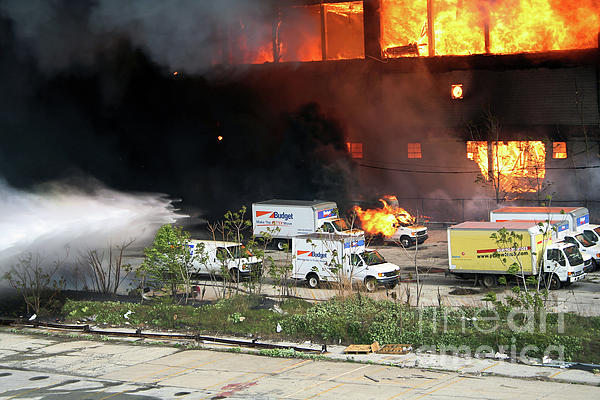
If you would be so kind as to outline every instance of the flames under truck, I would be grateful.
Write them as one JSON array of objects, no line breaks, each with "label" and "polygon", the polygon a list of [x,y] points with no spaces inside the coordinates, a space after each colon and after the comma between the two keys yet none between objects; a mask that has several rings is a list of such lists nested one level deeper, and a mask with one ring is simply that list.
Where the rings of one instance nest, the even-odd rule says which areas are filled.
[{"label": "flames under truck", "polygon": [[342,282],[349,279],[354,283],[363,284],[369,292],[375,291],[378,285],[382,285],[392,289],[398,282],[399,276],[399,267],[386,261],[376,250],[365,248],[365,236],[353,236],[324,233],[315,233],[308,235],[304,235],[294,238],[292,242],[293,265],[292,278],[306,281],[309,287],[316,288],[320,282]]},{"label": "flames under truck", "polygon": [[335,202],[320,201],[280,200],[275,199],[252,204],[252,212],[253,234],[258,237],[267,234],[275,238],[277,247],[282,250],[284,244],[294,237],[319,231],[342,235],[348,235],[352,236],[363,235],[363,231],[356,229],[351,229],[343,219],[339,218],[337,206]]},{"label": "flames under truck", "polygon": [[[519,267],[518,276],[522,273],[526,276],[539,276],[541,267],[541,276],[551,289],[557,289],[564,285],[568,285],[585,277],[583,257],[577,246],[563,241],[556,242],[552,230],[547,228],[544,224],[540,225],[533,222],[508,221],[504,222],[464,222],[447,229],[448,244],[449,272],[465,279],[476,278],[486,287],[496,286],[498,277],[512,275],[507,271],[511,265],[516,263]],[[501,248],[491,235],[502,229],[522,235],[522,240],[517,248]]]}]

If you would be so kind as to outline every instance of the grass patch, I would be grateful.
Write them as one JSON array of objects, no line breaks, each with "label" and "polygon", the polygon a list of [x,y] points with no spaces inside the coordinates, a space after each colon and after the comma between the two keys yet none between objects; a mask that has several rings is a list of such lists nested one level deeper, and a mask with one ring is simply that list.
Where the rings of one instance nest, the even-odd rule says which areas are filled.
[{"label": "grass patch", "polygon": [[[521,314],[514,315],[509,323],[508,309],[494,311],[496,309],[427,307],[418,309],[386,300],[376,300],[366,297],[335,298],[315,305],[296,299],[290,299],[281,303],[282,314],[272,311],[260,296],[237,296],[198,307],[171,304],[168,300],[142,304],[111,302],[67,301],[62,309],[68,320],[94,319],[96,323],[147,328],[190,330],[197,332],[247,336],[251,334],[265,338],[305,340],[337,344],[364,343],[409,343],[418,348],[425,346],[435,351],[452,351],[467,345],[471,354],[485,345],[493,352],[502,351],[510,355],[515,351],[517,356],[527,346],[536,346],[538,350],[530,348],[526,355],[540,357],[549,346],[563,346],[566,360],[600,363],[600,346],[596,343],[600,332],[600,317],[585,317],[573,314],[564,314],[564,325],[557,314],[548,314],[545,319],[545,332],[538,315],[531,321]],[[278,324],[282,327],[282,333],[275,333]],[[527,329],[527,321],[532,322],[532,330]],[[564,332],[560,331],[559,326],[564,326]]]}]

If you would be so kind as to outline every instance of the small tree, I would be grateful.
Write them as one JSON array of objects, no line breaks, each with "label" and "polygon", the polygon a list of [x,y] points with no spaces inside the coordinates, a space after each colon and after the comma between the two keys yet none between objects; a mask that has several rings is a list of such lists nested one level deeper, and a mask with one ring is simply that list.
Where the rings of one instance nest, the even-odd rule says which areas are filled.
[{"label": "small tree", "polygon": [[39,254],[33,254],[29,253],[21,257],[16,265],[12,266],[10,270],[3,275],[3,279],[7,280],[11,286],[17,290],[22,296],[26,304],[28,314],[32,310],[39,315],[43,302],[50,303],[64,287],[65,283],[63,278],[56,279],[55,275],[62,265],[63,260],[58,259],[54,262],[47,265]]},{"label": "small tree", "polygon": [[125,250],[134,243],[135,238],[115,246],[109,246],[107,255],[105,250],[89,249],[80,256],[81,263],[87,265],[94,289],[98,292],[103,293],[111,293],[115,294],[122,283],[132,271],[131,264],[123,264],[123,258]]},{"label": "small tree", "polygon": [[161,287],[165,285],[170,286],[173,302],[176,302],[176,297],[178,285],[184,285],[185,295],[185,302],[189,297],[192,275],[195,271],[193,265],[204,253],[204,249],[202,245],[197,246],[193,252],[190,243],[189,233],[185,231],[179,226],[163,225],[156,233],[152,246],[148,247],[144,250],[145,258],[140,268],[144,274],[153,280],[152,284],[156,287]]},{"label": "small tree", "polygon": [[526,293],[527,291],[527,278],[524,271],[523,263],[521,259],[521,248],[523,248],[523,235],[506,229],[507,228],[502,228],[496,232],[491,234],[489,238],[493,239],[498,247],[506,250],[505,254],[509,256],[507,257],[499,253],[494,253],[493,256],[499,258],[502,264],[507,267],[507,273],[518,278],[517,282],[522,283]]}]

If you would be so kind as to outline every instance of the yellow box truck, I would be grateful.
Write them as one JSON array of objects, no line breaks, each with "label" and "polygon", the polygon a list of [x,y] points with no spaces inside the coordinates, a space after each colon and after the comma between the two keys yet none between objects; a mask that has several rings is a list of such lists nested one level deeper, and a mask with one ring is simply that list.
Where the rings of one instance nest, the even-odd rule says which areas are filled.
[{"label": "yellow box truck", "polygon": [[[504,222],[465,222],[449,227],[447,231],[448,243],[449,272],[463,278],[474,278],[480,281],[485,287],[491,287],[497,285],[497,278],[501,276],[507,276],[509,267],[514,263],[518,263],[520,273],[521,267],[525,276],[533,275],[537,276],[540,267],[545,281],[550,282],[550,288],[557,289],[564,285],[568,285],[585,277],[583,259],[578,247],[570,243],[560,242],[554,242],[552,238],[552,230],[531,222],[523,222],[508,221]],[[492,234],[496,233],[503,228],[510,232],[522,235],[522,239],[516,246],[504,247],[492,238]]]}]

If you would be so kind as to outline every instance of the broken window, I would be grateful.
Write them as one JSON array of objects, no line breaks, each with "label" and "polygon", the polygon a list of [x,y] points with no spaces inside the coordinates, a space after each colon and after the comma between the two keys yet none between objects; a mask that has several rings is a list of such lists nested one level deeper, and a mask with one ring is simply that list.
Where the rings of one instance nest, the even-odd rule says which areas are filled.
[{"label": "broken window", "polygon": [[553,142],[553,158],[556,159],[566,159],[567,157],[566,142]]},{"label": "broken window", "polygon": [[363,158],[363,143],[357,142],[348,142],[346,143],[348,151],[350,154],[352,158],[361,159]]},{"label": "broken window", "polygon": [[408,158],[414,159],[421,158],[422,158],[421,149],[421,144],[419,143],[408,143]]}]

